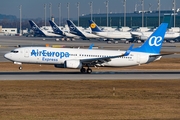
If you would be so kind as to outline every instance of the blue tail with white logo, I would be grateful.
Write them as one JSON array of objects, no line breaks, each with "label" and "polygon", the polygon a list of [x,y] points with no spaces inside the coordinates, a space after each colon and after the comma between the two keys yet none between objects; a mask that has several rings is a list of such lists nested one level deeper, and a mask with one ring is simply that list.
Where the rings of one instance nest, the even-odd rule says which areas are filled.
[{"label": "blue tail with white logo", "polygon": [[163,40],[164,42],[164,38],[168,25],[168,23],[161,23],[161,24],[152,34],[145,42],[146,43],[142,44],[142,46],[135,48],[132,49],[132,51],[137,52],[142,52],[155,54],[159,54],[162,46]]},{"label": "blue tail with white logo", "polygon": [[82,38],[86,38],[86,36],[82,33],[83,32],[79,30],[76,26],[71,20],[67,20],[67,23],[71,33],[82,37]]},{"label": "blue tail with white logo", "polygon": [[102,31],[93,20],[89,20],[89,25],[93,33],[94,32],[102,32]]},{"label": "blue tail with white logo", "polygon": [[34,22],[35,21],[29,20],[30,26],[31,24],[31,29],[36,33],[34,34],[39,34],[45,36],[46,36],[40,29]]},{"label": "blue tail with white logo", "polygon": [[49,20],[49,22],[55,34],[63,35],[64,37],[64,34],[62,30],[60,30],[60,29],[57,25],[56,23],[51,20]]}]

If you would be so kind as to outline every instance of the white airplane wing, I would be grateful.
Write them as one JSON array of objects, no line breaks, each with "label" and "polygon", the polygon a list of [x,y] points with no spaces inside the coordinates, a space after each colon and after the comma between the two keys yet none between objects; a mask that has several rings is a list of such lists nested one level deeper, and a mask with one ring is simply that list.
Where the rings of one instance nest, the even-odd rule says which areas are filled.
[{"label": "white airplane wing", "polygon": [[112,58],[116,58],[120,57],[127,56],[129,55],[132,49],[134,44],[132,44],[127,51],[123,54],[114,56],[100,57],[87,59],[83,59],[79,60],[81,61],[81,63],[85,64],[89,64],[93,65],[98,64],[102,64],[102,63],[111,61]]}]

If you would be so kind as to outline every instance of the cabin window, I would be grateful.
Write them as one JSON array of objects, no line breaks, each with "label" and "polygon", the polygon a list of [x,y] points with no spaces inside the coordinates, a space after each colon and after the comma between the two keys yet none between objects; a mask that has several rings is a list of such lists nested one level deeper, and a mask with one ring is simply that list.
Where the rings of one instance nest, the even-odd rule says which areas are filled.
[{"label": "cabin window", "polygon": [[13,53],[18,53],[18,51],[13,51],[15,50],[11,51]]}]

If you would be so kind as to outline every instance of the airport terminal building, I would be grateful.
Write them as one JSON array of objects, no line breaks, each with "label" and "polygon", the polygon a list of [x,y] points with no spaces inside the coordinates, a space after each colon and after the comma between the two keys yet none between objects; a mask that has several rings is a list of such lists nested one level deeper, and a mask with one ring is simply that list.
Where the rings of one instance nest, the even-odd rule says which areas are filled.
[{"label": "airport terminal building", "polygon": [[[164,15],[172,15],[171,24],[172,27],[174,27],[174,10],[161,10],[159,14],[159,11],[145,11],[143,14],[143,27],[157,27],[159,24],[159,16],[160,14],[160,20],[162,23]],[[136,11],[133,13],[126,13],[126,26],[130,27],[134,27],[137,26],[142,27],[142,11]],[[109,13],[108,16],[108,26],[117,27],[125,26],[124,25],[124,13]],[[99,26],[106,26],[107,24],[107,13],[103,13],[105,14],[94,14],[93,13],[92,18]],[[89,15],[84,15],[80,16],[80,26],[87,27],[88,25],[88,20],[90,20],[91,18],[91,14],[87,14]],[[175,12],[175,25],[176,27],[180,27],[180,9],[177,9]]]}]

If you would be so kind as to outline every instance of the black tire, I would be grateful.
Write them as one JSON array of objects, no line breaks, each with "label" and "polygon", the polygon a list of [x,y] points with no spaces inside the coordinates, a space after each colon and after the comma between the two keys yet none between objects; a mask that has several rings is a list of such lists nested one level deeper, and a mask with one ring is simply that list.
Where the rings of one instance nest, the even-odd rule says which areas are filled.
[{"label": "black tire", "polygon": [[87,73],[90,73],[88,74],[92,73],[92,69],[88,68],[87,71]]},{"label": "black tire", "polygon": [[19,70],[22,70],[22,66],[21,67],[20,65]]},{"label": "black tire", "polygon": [[82,73],[86,73],[86,69],[85,68],[81,68],[80,71]]}]

